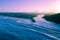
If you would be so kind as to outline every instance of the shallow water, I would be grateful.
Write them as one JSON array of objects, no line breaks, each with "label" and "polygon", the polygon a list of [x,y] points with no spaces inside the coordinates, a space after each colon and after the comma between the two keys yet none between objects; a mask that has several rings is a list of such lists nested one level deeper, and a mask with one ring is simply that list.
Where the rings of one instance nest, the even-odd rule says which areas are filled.
[{"label": "shallow water", "polygon": [[[10,17],[0,16],[0,40],[60,40],[60,24],[52,23],[54,22],[49,22],[45,20],[42,18],[41,19],[41,15],[40,15],[36,18],[34,19],[37,21],[34,23],[30,20],[18,18],[14,18]],[[38,17],[38,20],[36,20],[37,19]]]}]

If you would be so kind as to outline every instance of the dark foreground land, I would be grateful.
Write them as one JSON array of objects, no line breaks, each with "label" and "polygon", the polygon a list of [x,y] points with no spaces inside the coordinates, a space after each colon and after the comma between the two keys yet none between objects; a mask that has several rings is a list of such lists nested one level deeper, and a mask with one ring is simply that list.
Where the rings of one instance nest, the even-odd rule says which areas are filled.
[{"label": "dark foreground land", "polygon": [[45,19],[48,21],[54,22],[60,24],[60,13],[55,13],[57,14],[48,15],[48,14],[43,17]]}]

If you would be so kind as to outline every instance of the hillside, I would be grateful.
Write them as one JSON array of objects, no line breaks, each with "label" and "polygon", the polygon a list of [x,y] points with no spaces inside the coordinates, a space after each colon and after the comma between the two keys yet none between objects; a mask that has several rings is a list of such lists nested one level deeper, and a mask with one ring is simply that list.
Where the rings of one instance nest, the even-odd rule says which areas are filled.
[{"label": "hillside", "polygon": [[47,20],[48,21],[49,21],[60,24],[60,13],[55,13],[57,14],[48,15],[50,14],[45,15],[43,18]]}]

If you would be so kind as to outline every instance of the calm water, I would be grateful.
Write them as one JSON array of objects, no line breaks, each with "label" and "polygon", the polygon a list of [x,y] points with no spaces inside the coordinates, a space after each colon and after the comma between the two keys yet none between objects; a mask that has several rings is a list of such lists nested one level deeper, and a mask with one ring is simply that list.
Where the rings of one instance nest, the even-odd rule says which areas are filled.
[{"label": "calm water", "polygon": [[[60,24],[52,23],[54,22],[49,22],[45,20],[42,18],[40,18],[44,15],[38,15],[40,16],[33,18],[37,21],[35,23],[34,23],[30,20],[18,18],[14,18],[8,17],[0,16],[0,40],[60,40]],[[37,20],[37,19],[38,19],[39,20]]]}]

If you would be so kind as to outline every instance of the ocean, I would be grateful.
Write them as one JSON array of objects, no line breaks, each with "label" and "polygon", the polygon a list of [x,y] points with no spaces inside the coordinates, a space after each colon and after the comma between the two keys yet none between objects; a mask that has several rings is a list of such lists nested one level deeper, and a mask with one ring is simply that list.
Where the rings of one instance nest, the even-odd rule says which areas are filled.
[{"label": "ocean", "polygon": [[60,40],[60,24],[58,24],[51,22],[47,21],[41,17],[44,15],[38,15],[38,16],[34,18],[36,22],[32,22],[31,20],[27,19],[20,18],[8,17],[4,16],[0,16],[0,40]]}]

